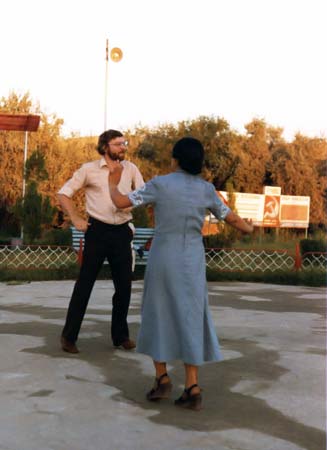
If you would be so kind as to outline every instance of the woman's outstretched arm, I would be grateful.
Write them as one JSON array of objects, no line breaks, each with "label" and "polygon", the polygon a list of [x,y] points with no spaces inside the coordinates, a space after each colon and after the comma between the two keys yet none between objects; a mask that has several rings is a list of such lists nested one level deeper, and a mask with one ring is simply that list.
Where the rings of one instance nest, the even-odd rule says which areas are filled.
[{"label": "woman's outstretched arm", "polygon": [[239,230],[246,233],[252,233],[254,228],[251,219],[243,219],[231,210],[224,219],[226,223]]}]

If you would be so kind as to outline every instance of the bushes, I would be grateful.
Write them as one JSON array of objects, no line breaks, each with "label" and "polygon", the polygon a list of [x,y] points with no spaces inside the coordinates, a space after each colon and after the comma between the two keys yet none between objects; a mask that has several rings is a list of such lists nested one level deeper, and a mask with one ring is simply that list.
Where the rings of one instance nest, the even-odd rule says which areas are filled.
[{"label": "bushes", "polygon": [[74,279],[77,277],[79,269],[77,264],[71,266],[55,269],[31,269],[23,270],[11,269],[3,267],[0,268],[0,281],[38,281],[61,280]]},{"label": "bushes", "polygon": [[301,255],[308,252],[326,252],[327,250],[327,244],[326,240],[322,239],[303,239],[300,241],[300,245]]},{"label": "bushes", "polygon": [[[11,269],[4,267],[0,267],[0,282],[11,281],[39,281],[62,280],[76,280],[79,272],[79,268],[78,264],[70,264],[72,265],[54,269],[29,269],[23,270],[15,269]],[[108,265],[104,265],[100,271],[97,279],[111,279],[110,269]]]},{"label": "bushes", "polygon": [[68,246],[72,245],[72,234],[70,228],[63,229],[59,228],[58,229],[54,229],[48,230],[43,233],[42,238],[37,240],[38,245],[39,244],[52,245],[64,246]]},{"label": "bushes", "polygon": [[134,209],[133,210],[132,215],[133,213],[133,223],[136,228],[147,228],[152,227],[151,222],[151,218],[149,210],[150,209],[146,206],[141,206]]},{"label": "bushes", "polygon": [[[79,268],[78,264],[70,264],[72,265],[54,269],[24,269],[26,270],[18,269],[10,269],[4,266],[0,267],[0,282],[15,281],[24,281],[28,282],[33,281],[67,280],[71,280],[75,281],[79,272]],[[112,279],[109,264],[104,264],[101,269],[97,278],[99,280]],[[145,265],[136,265],[133,275],[133,280],[144,280]]]},{"label": "bushes", "polygon": [[[296,285],[321,287],[326,286],[327,282],[326,275],[326,271],[322,270],[291,271],[265,272],[225,272],[207,268],[207,281],[230,281],[253,282],[286,285]],[[39,269],[19,270],[4,268],[0,268],[0,282],[11,281],[37,281],[60,280],[76,280],[79,270],[78,264],[75,264],[68,267],[48,270],[44,269]],[[144,277],[145,266],[136,266],[133,276],[133,280],[142,280]],[[110,268],[106,264],[101,270],[98,279],[111,279]]]},{"label": "bushes", "polygon": [[214,235],[208,235],[203,238],[205,248],[228,248],[232,247],[233,241],[230,239],[226,237],[221,234],[218,234]]},{"label": "bushes", "polygon": [[[38,245],[43,245],[72,246],[72,234],[70,228],[63,229],[59,228],[52,228],[54,229],[47,230],[43,232],[41,237],[33,242],[33,245],[40,244]],[[13,238],[0,235],[0,245],[10,245]],[[31,244],[31,242],[27,242],[25,245]]]},{"label": "bushes", "polygon": [[0,236],[0,245],[10,245],[11,243],[11,238],[7,238],[3,237]]},{"label": "bushes", "polygon": [[254,282],[287,285],[300,285],[307,286],[322,287],[327,285],[326,271],[320,270],[292,271],[259,272],[225,272],[207,268],[207,281],[231,281]]}]

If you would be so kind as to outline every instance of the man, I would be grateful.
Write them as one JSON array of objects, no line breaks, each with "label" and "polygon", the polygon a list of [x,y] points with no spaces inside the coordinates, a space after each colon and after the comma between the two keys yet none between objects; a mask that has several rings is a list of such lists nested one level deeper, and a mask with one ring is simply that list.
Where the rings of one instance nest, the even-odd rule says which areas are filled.
[{"label": "man", "polygon": [[[85,244],[80,272],[74,288],[67,313],[66,322],[61,335],[61,345],[63,350],[70,353],[79,353],[76,343],[94,283],[106,257],[110,265],[115,292],[112,298],[113,309],[112,314],[111,335],[114,346],[129,350],[135,347],[135,343],[129,339],[127,317],[131,293],[132,267],[132,257],[131,242],[133,237],[131,209],[117,209],[110,198],[108,183],[108,175],[117,165],[122,164],[123,170],[119,187],[121,191],[126,194],[132,190],[140,187],[145,183],[137,167],[133,163],[124,160],[127,147],[127,143],[122,133],[115,130],[108,130],[101,134],[98,141],[97,149],[102,159],[84,164],[75,172],[73,176],[58,192],[58,197],[60,205],[69,216],[76,229],[85,232]],[[77,213],[72,200],[73,195],[81,188],[85,188],[86,208],[89,217],[86,221]]]}]

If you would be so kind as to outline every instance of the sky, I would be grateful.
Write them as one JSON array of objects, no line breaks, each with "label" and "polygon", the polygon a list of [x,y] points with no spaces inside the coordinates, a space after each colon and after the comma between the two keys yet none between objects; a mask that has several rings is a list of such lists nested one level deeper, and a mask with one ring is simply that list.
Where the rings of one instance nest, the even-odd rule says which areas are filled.
[{"label": "sky", "polygon": [[[163,124],[195,119],[202,115],[227,119],[232,129],[245,134],[245,125],[255,118],[263,119],[270,125],[284,128],[284,138],[291,141],[297,131],[307,136],[327,138],[327,59],[326,54],[327,32],[327,0],[65,0],[1,0],[0,33],[0,97],[6,97],[13,91],[21,95],[27,92],[46,114],[55,114],[64,120],[63,134],[98,135],[108,128],[125,130],[140,126],[156,127]],[[109,39],[109,50],[119,46],[123,52],[123,59],[118,63],[108,62],[107,95],[105,95],[106,75],[105,46]],[[107,102],[107,121],[105,121],[105,102]]]}]

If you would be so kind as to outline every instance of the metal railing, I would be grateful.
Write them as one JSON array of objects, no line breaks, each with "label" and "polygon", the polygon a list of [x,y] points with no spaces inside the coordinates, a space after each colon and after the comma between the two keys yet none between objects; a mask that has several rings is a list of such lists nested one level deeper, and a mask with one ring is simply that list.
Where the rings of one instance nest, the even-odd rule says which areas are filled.
[{"label": "metal railing", "polygon": [[303,270],[322,269],[326,269],[327,267],[327,252],[308,252],[303,254],[302,259],[302,263],[301,267]]},{"label": "metal railing", "polygon": [[224,271],[258,271],[263,272],[281,270],[290,270],[294,268],[294,256],[287,251],[279,250],[270,251],[268,250],[251,250],[237,249],[215,248],[210,249],[206,249],[206,262],[208,268]]},{"label": "metal railing", "polygon": [[8,246],[0,246],[0,267],[5,267],[9,269],[30,269],[34,268],[43,269],[52,269],[64,267],[77,263],[77,255],[75,250],[70,246],[31,245],[22,245],[12,246],[6,245]]},{"label": "metal railing", "polygon": [[[218,248],[206,248],[205,251],[207,267],[214,270],[227,271],[248,271],[271,272],[279,270],[308,270],[317,269],[326,270],[327,262],[327,253],[321,252],[311,252],[305,253],[302,257],[298,252],[293,253],[288,250],[254,250]],[[78,263],[78,255],[72,246],[31,245],[17,245],[15,246],[5,245],[0,247],[0,268],[17,269],[54,269],[67,267]]]}]

